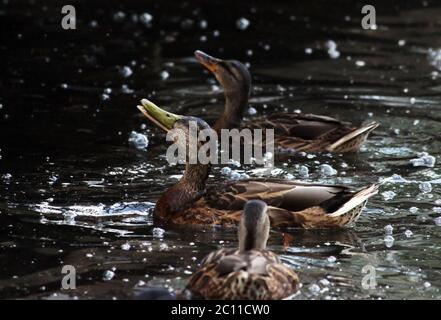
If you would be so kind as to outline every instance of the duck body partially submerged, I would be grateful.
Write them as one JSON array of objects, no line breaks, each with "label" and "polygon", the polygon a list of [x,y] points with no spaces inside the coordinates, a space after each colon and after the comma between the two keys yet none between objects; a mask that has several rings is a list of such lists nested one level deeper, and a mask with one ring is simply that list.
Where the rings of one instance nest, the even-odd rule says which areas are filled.
[{"label": "duck body partially submerged", "polygon": [[238,232],[239,244],[239,249],[221,249],[211,253],[204,258],[199,269],[192,275],[187,284],[186,288],[192,295],[203,299],[242,300],[264,300],[283,299],[295,293],[298,289],[299,278],[293,270],[282,263],[276,254],[266,249],[266,244],[269,236],[270,224],[267,212],[267,206],[263,201],[253,200],[246,202],[240,219]]},{"label": "duck body partially submerged", "polygon": [[372,122],[358,127],[348,122],[344,122],[327,116],[289,112],[280,112],[268,114],[245,121],[243,121],[243,114],[248,105],[251,85],[251,76],[246,66],[239,61],[218,59],[198,50],[195,54],[196,59],[214,75],[224,89],[225,105],[223,112],[212,127],[218,132],[223,129],[245,128],[256,129],[274,129],[274,144],[276,148],[300,152],[321,152],[344,153],[358,152],[360,148],[373,130],[378,127],[378,123]]},{"label": "duck body partially submerged", "polygon": [[[255,199],[265,201],[268,205],[268,214],[273,227],[328,228],[340,228],[355,222],[358,218],[368,198],[377,193],[378,188],[376,184],[357,190],[344,186],[318,184],[272,179],[252,179],[236,181],[228,181],[209,186],[207,182],[211,164],[192,164],[187,161],[185,171],[180,181],[166,190],[157,201],[155,208],[155,218],[160,221],[168,223],[195,225],[235,225],[240,219],[243,207],[246,201]],[[175,115],[163,110],[148,100],[143,99],[139,108],[147,117],[164,130],[181,129],[187,133],[186,143],[188,144],[188,131],[189,121],[197,121],[198,130],[211,128],[203,120],[193,117]]]}]

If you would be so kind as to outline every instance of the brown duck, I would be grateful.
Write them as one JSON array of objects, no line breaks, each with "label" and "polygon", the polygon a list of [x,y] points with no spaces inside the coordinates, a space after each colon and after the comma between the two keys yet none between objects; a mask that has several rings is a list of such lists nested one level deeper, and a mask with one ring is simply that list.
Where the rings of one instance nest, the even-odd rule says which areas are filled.
[{"label": "brown duck", "polygon": [[331,152],[338,153],[357,152],[368,136],[374,129],[378,127],[378,123],[374,122],[358,127],[347,122],[343,122],[333,118],[319,115],[281,112],[274,113],[243,122],[242,121],[244,111],[247,106],[250,92],[251,78],[249,71],[243,64],[235,60],[224,60],[213,57],[201,51],[195,51],[195,58],[213,74],[224,89],[225,101],[224,111],[212,127],[216,130],[237,128],[264,129],[274,129],[274,146],[280,148],[308,152]]},{"label": "brown duck", "polygon": [[239,242],[239,249],[221,249],[211,253],[202,260],[199,270],[194,273],[189,280],[186,289],[190,292],[192,297],[207,299],[236,300],[267,300],[282,299],[292,295],[298,290],[299,279],[296,273],[288,267],[282,264],[277,255],[266,249],[266,244],[269,236],[270,226],[266,203],[259,200],[250,200],[245,205],[239,224],[238,234]]},{"label": "brown duck", "polygon": [[[252,179],[219,183],[208,188],[206,184],[210,168],[210,164],[191,164],[187,160],[185,172],[179,182],[167,189],[160,197],[156,204],[154,213],[156,219],[177,224],[236,225],[240,218],[245,203],[249,200],[257,199],[264,201],[268,204],[268,212],[272,226],[277,227],[326,228],[339,228],[355,222],[358,218],[368,199],[377,193],[378,185],[372,185],[357,191],[346,186],[314,184],[293,181]],[[181,129],[185,134],[184,142],[180,139],[180,143],[185,143],[188,147],[189,122],[195,121],[199,130],[211,128],[204,121],[198,118],[185,116],[179,116],[163,110],[150,101],[142,99],[142,106],[138,106],[139,110],[159,127],[167,131],[174,129]]]}]

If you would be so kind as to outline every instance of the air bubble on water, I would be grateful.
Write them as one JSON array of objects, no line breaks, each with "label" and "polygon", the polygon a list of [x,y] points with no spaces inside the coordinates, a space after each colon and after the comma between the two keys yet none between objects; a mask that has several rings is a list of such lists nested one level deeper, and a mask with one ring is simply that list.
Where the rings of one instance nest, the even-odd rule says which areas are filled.
[{"label": "air bubble on water", "polygon": [[294,178],[295,177],[291,174],[289,173],[285,175],[284,178],[284,179],[289,180],[293,180]]},{"label": "air bubble on water", "polygon": [[335,256],[329,256],[327,259],[328,262],[333,263],[337,261],[335,260],[337,260]]},{"label": "air bubble on water", "polygon": [[302,165],[298,168],[298,172],[300,176],[300,177],[305,178],[309,177],[309,171],[308,167],[307,167],[303,165]]},{"label": "air bubble on water", "polygon": [[203,20],[199,21],[199,27],[202,29],[206,29],[208,26],[208,22],[206,20]]},{"label": "air bubble on water", "polygon": [[229,175],[231,173],[232,169],[228,167],[224,167],[221,169],[221,173],[225,175]]},{"label": "air bubble on water", "polygon": [[233,159],[229,159],[228,162],[228,164],[232,165],[236,167],[240,167],[241,166],[240,162]]},{"label": "air bubble on water", "polygon": [[149,141],[146,135],[145,134],[137,133],[136,131],[132,131],[130,134],[129,139],[128,141],[136,148],[140,150],[144,150],[148,147]]},{"label": "air bubble on water", "polygon": [[413,97],[410,98],[410,103],[413,104],[416,102],[416,99]]},{"label": "air bubble on water", "polygon": [[425,283],[424,281],[424,287],[427,288],[431,287],[431,283],[426,281]]},{"label": "air bubble on water", "polygon": [[251,22],[247,19],[243,17],[242,17],[236,21],[236,27],[241,30],[245,30],[249,27],[250,23]]},{"label": "air bubble on water", "polygon": [[308,288],[311,293],[316,295],[320,293],[320,286],[319,286],[316,284],[311,284]]},{"label": "air bubble on water", "polygon": [[364,67],[366,65],[365,61],[359,60],[358,59],[355,63],[356,66],[359,67]]},{"label": "air bubble on water", "polygon": [[150,14],[146,12],[144,13],[142,13],[139,17],[140,22],[146,26],[150,26],[151,21],[152,23],[153,18],[154,17]]},{"label": "air bubble on water", "polygon": [[139,280],[136,285],[139,287],[143,286],[147,283],[145,281],[141,280]]},{"label": "air bubble on water", "polygon": [[432,191],[432,186],[430,182],[421,182],[419,185],[419,187],[420,191],[424,193],[428,193]]},{"label": "air bubble on water", "polygon": [[407,238],[410,238],[413,234],[413,232],[411,230],[407,229],[404,233]]},{"label": "air bubble on water", "polygon": [[62,85],[61,83],[61,88],[66,89],[68,88],[68,84],[64,83]]},{"label": "air bubble on water", "polygon": [[393,236],[389,235],[386,235],[384,238],[384,242],[386,247],[389,248],[391,248],[393,245],[395,240]]},{"label": "air bubble on water", "polygon": [[115,272],[114,272],[110,270],[106,270],[103,274],[103,280],[105,281],[109,281],[113,279],[115,275]]},{"label": "air bubble on water", "polygon": [[337,174],[337,170],[336,170],[331,166],[327,164],[324,164],[320,165],[320,173],[324,176],[333,176]]},{"label": "air bubble on water", "polygon": [[104,93],[101,95],[101,100],[104,101],[111,99],[110,98],[110,96],[108,94]]},{"label": "air bubble on water", "polygon": [[435,157],[430,155],[426,152],[423,152],[418,154],[418,156],[419,158],[412,159],[408,161],[415,167],[423,166],[426,167],[434,167],[436,162],[436,158]]},{"label": "air bubble on water", "polygon": [[329,51],[327,51],[331,59],[336,59],[340,56],[340,52],[337,49],[337,44],[332,40],[328,40],[325,45],[328,50]]},{"label": "air bubble on water", "polygon": [[131,246],[129,243],[125,243],[121,245],[121,249],[126,251],[130,250]]},{"label": "air bubble on water", "polygon": [[384,227],[385,233],[390,235],[391,234],[393,233],[393,226],[389,224],[390,225],[387,225]]},{"label": "air bubble on water", "polygon": [[409,208],[409,211],[414,214],[418,212],[419,210],[420,209],[416,207],[413,207]]},{"label": "air bubble on water", "polygon": [[439,70],[441,70],[441,49],[434,49],[430,48],[428,51],[428,58],[429,62],[431,65]]},{"label": "air bubble on water", "polygon": [[169,248],[167,244],[165,243],[161,243],[159,247],[159,250],[162,251],[167,251]]},{"label": "air bubble on water", "polygon": [[241,178],[241,174],[234,170],[232,171],[231,172],[229,176],[232,180],[239,180]]},{"label": "air bubble on water", "polygon": [[120,69],[120,74],[124,77],[130,77],[133,73],[132,69],[128,66],[125,66]]},{"label": "air bubble on water", "polygon": [[320,284],[324,286],[328,286],[330,285],[330,281],[324,278],[325,279],[321,279],[319,282]]},{"label": "air bubble on water", "polygon": [[123,84],[121,87],[121,92],[126,94],[130,94],[134,92],[134,90],[129,88],[127,84]]},{"label": "air bubble on water", "polygon": [[441,207],[433,207],[432,210],[436,213],[441,213]]},{"label": "air bubble on water", "polygon": [[384,200],[387,201],[391,200],[395,198],[396,194],[394,191],[384,191],[386,192],[382,192],[381,195],[382,195]]},{"label": "air bubble on water", "polygon": [[255,108],[251,107],[249,107],[248,112],[249,115],[254,115],[258,112],[257,111]]},{"label": "air bubble on water", "polygon": [[125,19],[126,15],[124,12],[120,11],[116,12],[113,16],[113,20],[116,22],[121,22]]},{"label": "air bubble on water", "polygon": [[407,42],[403,39],[400,39],[398,42],[398,46],[404,46],[406,43]]},{"label": "air bubble on water", "polygon": [[161,72],[160,75],[161,80],[165,81],[166,80],[170,77],[168,76],[170,76],[168,71],[165,70]]},{"label": "air bubble on water", "polygon": [[308,55],[312,54],[313,50],[312,48],[305,48],[305,54],[309,54]]},{"label": "air bubble on water", "polygon": [[154,237],[159,238],[163,238],[164,234],[165,234],[165,230],[161,228],[157,227],[155,227],[154,229],[153,227],[152,233]]},{"label": "air bubble on water", "polygon": [[434,221],[437,226],[441,226],[441,215],[440,217],[434,218]]}]

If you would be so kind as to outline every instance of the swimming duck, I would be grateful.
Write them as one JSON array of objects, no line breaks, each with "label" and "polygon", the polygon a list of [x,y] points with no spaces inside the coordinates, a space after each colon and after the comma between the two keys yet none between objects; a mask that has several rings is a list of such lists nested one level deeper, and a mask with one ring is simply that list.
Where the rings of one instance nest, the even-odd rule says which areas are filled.
[{"label": "swimming duck", "polygon": [[218,59],[198,50],[195,54],[196,59],[214,75],[224,89],[225,105],[222,115],[218,118],[213,127],[218,132],[222,129],[244,128],[257,129],[274,129],[274,145],[279,148],[307,152],[327,152],[340,153],[357,152],[368,136],[379,124],[374,121],[360,127],[325,116],[309,114],[278,112],[256,118],[242,123],[243,114],[248,103],[251,83],[251,77],[247,67],[238,61]]},{"label": "swimming duck", "polygon": [[238,231],[239,249],[227,249],[223,248],[208,255],[202,260],[200,269],[193,274],[189,280],[186,288],[193,296],[208,299],[237,300],[266,300],[283,299],[297,292],[299,280],[297,274],[290,268],[282,264],[277,255],[265,249],[269,235],[270,221],[267,212],[268,207],[265,202],[258,200],[249,200],[245,205],[240,219]]},{"label": "swimming duck", "polygon": [[[189,162],[189,127],[190,121],[195,121],[198,131],[211,128],[204,120],[195,117],[181,116],[165,111],[146,99],[143,99],[138,109],[157,126],[168,132],[173,129],[181,129],[185,136],[184,140],[178,139],[177,143],[185,143],[187,161],[184,174],[178,182],[163,192],[156,204],[154,214],[156,219],[177,224],[236,225],[240,219],[243,207],[246,201],[256,199],[264,201],[268,204],[268,212],[272,227],[335,228],[343,227],[356,221],[369,198],[377,193],[378,185],[372,185],[356,191],[346,186],[315,184],[301,182],[272,179],[251,179],[236,181],[226,181],[210,186],[206,185],[211,165],[198,162],[194,164]],[[199,142],[198,151],[201,146]]]}]

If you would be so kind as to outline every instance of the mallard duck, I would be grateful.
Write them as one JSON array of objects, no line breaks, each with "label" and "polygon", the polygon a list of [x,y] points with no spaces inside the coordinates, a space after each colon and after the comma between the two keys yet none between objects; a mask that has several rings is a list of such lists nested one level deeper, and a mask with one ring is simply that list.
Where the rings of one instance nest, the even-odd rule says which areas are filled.
[{"label": "mallard duck", "polygon": [[[234,225],[239,221],[245,201],[257,199],[267,202],[271,224],[275,227],[337,228],[347,225],[356,221],[369,198],[377,193],[378,185],[372,185],[356,191],[346,186],[315,184],[301,182],[270,179],[251,179],[236,181],[219,182],[211,186],[207,186],[206,182],[210,171],[210,164],[192,163],[186,161],[185,171],[181,179],[174,185],[163,192],[156,204],[154,212],[155,218],[161,221],[179,224]],[[174,129],[181,129],[186,135],[185,143],[189,145],[189,121],[195,121],[199,130],[211,128],[203,119],[193,117],[177,115],[163,110],[147,99],[143,99],[138,109],[155,124],[166,131]],[[186,148],[188,160],[190,148]]]},{"label": "mallard duck", "polygon": [[195,54],[196,59],[211,72],[212,72],[224,89],[225,101],[224,111],[212,127],[216,130],[237,128],[264,129],[274,129],[274,145],[279,148],[307,152],[331,152],[338,153],[357,152],[368,136],[379,125],[374,121],[360,127],[325,116],[309,114],[278,112],[256,118],[242,123],[243,114],[247,105],[250,92],[251,77],[247,67],[238,61],[218,59],[198,50]]},{"label": "mallard duck", "polygon": [[277,255],[266,250],[266,244],[269,236],[270,222],[267,212],[267,206],[265,202],[258,200],[251,200],[246,203],[240,219],[238,232],[239,244],[239,249],[221,249],[211,253],[202,260],[200,269],[193,274],[189,280],[186,289],[191,292],[193,296],[207,299],[238,300],[267,300],[282,299],[294,294],[297,290],[299,280],[297,274],[290,268],[282,264]]}]

